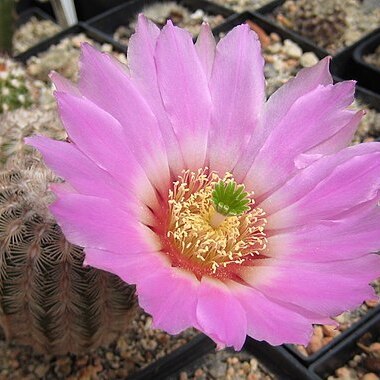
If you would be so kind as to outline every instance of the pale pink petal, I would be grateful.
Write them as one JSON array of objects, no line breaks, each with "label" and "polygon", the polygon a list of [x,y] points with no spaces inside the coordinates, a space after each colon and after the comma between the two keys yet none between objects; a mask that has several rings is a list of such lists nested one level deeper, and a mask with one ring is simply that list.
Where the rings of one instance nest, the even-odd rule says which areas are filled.
[{"label": "pale pink petal", "polygon": [[333,83],[329,68],[331,57],[326,57],[313,67],[303,69],[298,72],[295,78],[291,79],[270,96],[263,108],[262,119],[258,127],[253,132],[253,136],[248,146],[243,153],[234,171],[238,176],[245,175],[251,166],[256,155],[270,134],[278,125],[284,116],[285,116],[296,101],[303,96],[314,90],[321,85],[325,86]]},{"label": "pale pink petal", "polygon": [[120,200],[124,191],[123,187],[106,171],[102,169],[76,148],[74,144],[66,142],[53,140],[42,136],[33,136],[35,137],[26,138],[25,142],[39,150],[43,157],[45,162],[57,175],[66,180],[78,191],[86,195],[92,195],[104,198],[108,198],[116,200]]},{"label": "pale pink petal", "polygon": [[363,143],[345,149],[334,155],[327,156],[317,161],[313,164],[300,171],[284,185],[259,204],[264,209],[268,215],[272,215],[277,212],[291,205],[299,200],[315,189],[322,181],[328,177],[343,164],[356,161],[361,160],[365,157],[370,161],[372,156],[380,153],[380,143]]},{"label": "pale pink petal", "polygon": [[241,151],[245,148],[252,135],[253,131],[257,127],[265,97],[264,59],[261,54],[261,47],[257,34],[250,30],[249,25],[245,24],[236,27],[218,43],[210,82],[210,89],[213,103],[212,122],[208,143],[209,164],[212,169],[222,173],[233,170]]},{"label": "pale pink petal", "polygon": [[136,159],[145,170],[149,179],[153,182],[156,187],[163,191],[167,185],[169,174],[166,152],[161,132],[156,118],[143,97],[133,83],[125,70],[114,62],[108,54],[101,53],[87,44],[83,44],[82,49],[80,79],[78,85],[82,94],[121,123],[129,146],[133,151]]},{"label": "pale pink petal", "polygon": [[198,56],[204,71],[206,74],[207,80],[210,80],[214,62],[215,54],[216,43],[210,27],[208,23],[203,23],[195,45]]},{"label": "pale pink petal", "polygon": [[[368,284],[380,275],[380,255],[374,254],[368,254],[356,259],[333,262],[314,263],[285,261],[284,259],[270,259],[262,260],[261,266],[251,271],[247,269],[244,275],[244,280],[260,291],[266,296],[296,305],[321,315],[334,316],[344,311],[358,307],[366,299],[376,298],[373,288]],[[260,273],[260,281],[256,280],[257,273]]]},{"label": "pale pink petal", "polygon": [[170,20],[164,28],[158,38],[155,55],[155,59],[157,70],[157,75],[161,96],[166,110],[180,144],[186,168],[196,170],[204,166],[206,157],[207,139],[210,121],[210,113],[212,106],[206,75],[199,59],[190,34],[186,31],[173,26]]},{"label": "pale pink petal", "polygon": [[286,115],[297,100],[311,92],[320,86],[327,86],[333,83],[332,77],[329,70],[329,65],[332,57],[326,57],[314,66],[309,68],[305,68],[299,71],[295,77],[291,79],[270,96],[265,106],[263,116],[265,119],[264,127],[268,133],[273,130]]},{"label": "pale pink petal", "polygon": [[233,346],[236,350],[240,350],[245,342],[247,330],[247,323],[246,312],[234,295],[223,282],[206,277],[202,277],[198,297],[198,301],[196,313],[197,320],[201,330],[207,335],[211,337],[218,345],[221,349],[225,346]]},{"label": "pale pink petal", "polygon": [[301,344],[308,344],[313,330],[312,323],[318,323],[322,318],[313,314],[306,310],[298,309],[291,304],[272,299],[254,288],[230,282],[228,285],[231,289],[245,310],[247,315],[247,321],[248,327],[247,331],[248,335],[255,339],[260,341],[264,340],[273,345],[278,345],[286,343]]},{"label": "pale pink petal", "polygon": [[69,80],[61,75],[54,71],[49,74],[49,77],[52,81],[56,90],[60,92],[64,92],[69,93],[76,96],[81,96],[81,94],[77,86]]},{"label": "pale pink petal", "polygon": [[362,118],[365,114],[365,111],[359,111],[354,113],[351,119],[347,124],[343,126],[340,130],[323,142],[309,150],[307,154],[331,154],[335,153],[348,146],[353,139],[355,133]]},{"label": "pale pink petal", "polygon": [[166,268],[159,267],[140,277],[137,283],[137,292],[140,306],[153,317],[153,326],[164,330],[171,334],[177,334],[185,329],[193,326],[196,322],[196,316],[197,294],[200,283],[192,273],[176,268],[172,268],[169,263]]},{"label": "pale pink petal", "polygon": [[[334,167],[330,167],[330,171],[325,178],[320,179],[318,183],[315,183],[316,178],[309,180],[308,176],[312,173],[320,177],[322,169],[326,175],[326,165],[322,162],[318,161],[304,170],[305,173],[300,173],[298,176],[314,182],[314,187],[306,193],[294,203],[291,203],[278,211],[273,213],[273,208],[269,217],[267,229],[278,229],[306,225],[315,221],[338,218],[340,214],[347,211],[356,206],[371,200],[377,198],[380,190],[380,152],[359,156]],[[297,179],[295,178],[289,182],[297,183]],[[270,198],[266,200],[265,204],[270,204]],[[335,155],[335,162],[338,160]],[[330,157],[330,162],[334,160]],[[298,177],[298,181],[303,180]]]},{"label": "pale pink petal", "polygon": [[380,207],[377,206],[378,198],[367,203],[364,210],[360,210],[356,209],[349,214],[335,220],[326,220],[313,224],[309,224],[305,226],[275,235],[268,238],[268,247],[270,247],[266,254],[272,257],[281,258],[286,260],[290,260],[312,262],[326,262],[331,261],[346,260],[359,257],[371,252],[376,252],[380,251],[379,231],[380,221]]},{"label": "pale pink petal", "polygon": [[106,271],[113,273],[129,284],[135,284],[140,281],[142,277],[149,276],[152,274],[152,267],[159,271],[159,268],[166,268],[168,265],[168,261],[161,252],[133,252],[125,250],[117,252],[93,248],[85,248],[85,259],[83,265],[88,265]]},{"label": "pale pink petal", "polygon": [[[134,204],[139,203],[138,212],[139,220],[149,225],[153,225],[155,220],[150,209],[146,206],[142,191],[137,186],[131,185],[126,189],[123,184],[118,182],[119,178],[112,177],[109,173],[98,166],[79,150],[74,144],[66,142],[53,140],[40,136],[37,136],[24,139],[27,143],[38,149],[43,156],[45,163],[59,176],[69,182],[73,192],[76,191],[85,195],[91,195],[111,200],[121,207],[132,213],[137,209]],[[135,194],[130,192],[135,187]],[[134,178],[130,178],[131,184]],[[135,178],[136,182],[139,179]]]},{"label": "pale pink petal", "polygon": [[157,26],[142,14],[139,14],[136,33],[132,35],[129,41],[127,61],[130,69],[131,79],[146,101],[157,118],[164,141],[168,157],[168,163],[173,172],[178,173],[184,168],[182,153],[177,138],[174,133],[173,128],[164,108],[158,86],[156,68],[154,57],[157,41],[160,31]]},{"label": "pale pink petal", "polygon": [[156,251],[160,249],[160,244],[151,230],[129,214],[108,200],[101,198],[76,194],[68,194],[58,198],[50,208],[69,241],[80,246],[95,248],[119,252],[143,252]]},{"label": "pale pink petal", "polygon": [[109,114],[85,98],[79,98],[66,93],[56,93],[60,116],[65,126],[70,139],[75,142],[76,146],[101,168],[108,172],[113,177],[118,180],[121,185],[130,191],[141,196],[147,204],[155,204],[156,200],[155,191],[147,177],[147,174],[136,160],[133,150],[134,146],[130,147],[119,122]]},{"label": "pale pink petal", "polygon": [[269,136],[255,159],[244,181],[248,188],[253,189],[258,197],[274,189],[285,182],[296,170],[294,161],[297,156],[308,151],[339,131],[343,127],[349,123],[353,116],[351,111],[343,110],[353,101],[354,87],[354,82],[343,82],[335,85],[321,86],[296,101]]}]

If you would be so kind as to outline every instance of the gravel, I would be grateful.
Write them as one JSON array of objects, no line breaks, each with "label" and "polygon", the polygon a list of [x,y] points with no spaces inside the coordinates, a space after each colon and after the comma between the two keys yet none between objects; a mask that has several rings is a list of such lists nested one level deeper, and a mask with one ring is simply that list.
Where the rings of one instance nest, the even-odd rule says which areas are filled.
[{"label": "gravel", "polygon": [[360,351],[359,353],[354,355],[345,365],[335,370],[334,374],[327,377],[327,380],[380,380],[380,335],[375,336],[369,332],[365,334],[358,340],[357,345]]},{"label": "gravel", "polygon": [[212,0],[212,2],[216,3],[222,6],[232,9],[237,13],[241,13],[245,11],[254,11],[258,9],[271,2],[273,0]]},{"label": "gravel", "polygon": [[175,377],[171,377],[167,380],[251,380],[268,380],[275,379],[275,376],[266,369],[255,357],[248,353],[243,351],[238,353],[228,350],[224,350],[208,354],[201,358],[184,370],[180,372],[179,376]]},{"label": "gravel", "polygon": [[[341,0],[340,3],[346,13],[345,22],[343,33],[336,34],[336,39],[326,46],[319,46],[326,48],[330,53],[334,54],[346,47],[351,45],[375,29],[380,26],[380,2],[376,0]],[[278,23],[287,28],[301,32],[302,28],[305,22],[297,24],[298,17],[294,18],[293,13],[297,13],[296,9],[301,2],[304,3],[311,0],[287,0],[284,4],[277,8],[273,12],[272,17],[276,19]],[[314,41],[318,44],[318,35],[315,35]],[[318,17],[318,14],[314,14],[309,17],[313,18]],[[323,1],[320,1],[321,7],[324,6]],[[337,22],[332,20],[332,23]],[[307,29],[310,34],[310,30],[306,28]]]},{"label": "gravel", "polygon": [[[163,3],[157,3],[146,7],[141,11],[144,15],[160,27],[163,27],[168,19],[172,20],[174,24],[189,31],[193,36],[197,36],[199,34],[201,26],[203,22],[208,22],[211,28],[213,28],[224,22],[225,18],[221,15],[210,15],[200,9],[193,12],[183,6],[173,2],[165,2]],[[130,36],[133,34],[137,23],[137,16],[127,25],[123,25],[117,28],[113,36],[115,40],[123,44],[128,45]]]},{"label": "gravel", "polygon": [[13,38],[13,52],[15,55],[23,52],[32,47],[41,41],[56,34],[62,30],[60,26],[49,20],[39,20],[36,16],[32,16],[29,21],[19,27],[15,32]]},{"label": "gravel", "polygon": [[80,54],[80,47],[81,43],[87,42],[97,47],[102,51],[112,53],[116,58],[125,63],[126,62],[126,58],[124,54],[113,51],[112,45],[104,43],[100,44],[87,37],[84,33],[82,33],[72,36],[68,36],[55,45],[53,45],[46,51],[41,53],[37,56],[31,57],[27,62],[27,73],[32,77],[39,80],[51,83],[48,75],[53,69],[65,77],[73,81],[77,81],[78,77],[78,65]]}]

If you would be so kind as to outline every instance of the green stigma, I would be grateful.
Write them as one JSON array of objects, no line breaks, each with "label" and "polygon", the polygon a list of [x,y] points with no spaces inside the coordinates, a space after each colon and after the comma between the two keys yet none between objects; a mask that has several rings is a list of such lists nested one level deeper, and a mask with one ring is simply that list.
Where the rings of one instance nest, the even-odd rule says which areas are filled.
[{"label": "green stigma", "polygon": [[245,189],[244,185],[238,185],[235,181],[231,180],[225,181],[222,180],[216,184],[214,190],[212,194],[212,198],[214,203],[215,210],[220,214],[224,216],[234,216],[242,214],[250,209],[249,204],[251,201],[249,197],[249,193],[244,191]]}]

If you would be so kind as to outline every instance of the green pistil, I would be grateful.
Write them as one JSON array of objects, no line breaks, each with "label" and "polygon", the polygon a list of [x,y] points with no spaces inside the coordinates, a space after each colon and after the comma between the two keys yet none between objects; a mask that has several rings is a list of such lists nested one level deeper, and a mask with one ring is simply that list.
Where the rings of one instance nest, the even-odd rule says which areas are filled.
[{"label": "green pistil", "polygon": [[244,191],[245,189],[244,185],[237,185],[235,181],[231,180],[224,181],[222,180],[214,186],[215,188],[212,194],[215,210],[220,214],[227,217],[230,216],[234,216],[242,214],[250,209],[249,205],[250,201],[248,193]]}]

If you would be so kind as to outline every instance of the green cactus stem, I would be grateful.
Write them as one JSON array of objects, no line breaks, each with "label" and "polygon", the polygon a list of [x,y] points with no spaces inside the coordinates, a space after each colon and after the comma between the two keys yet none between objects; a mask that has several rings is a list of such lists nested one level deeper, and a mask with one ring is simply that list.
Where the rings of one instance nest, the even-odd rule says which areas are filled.
[{"label": "green cactus stem", "polygon": [[0,0],[0,54],[5,52],[10,53],[12,49],[13,22],[15,0]]}]

